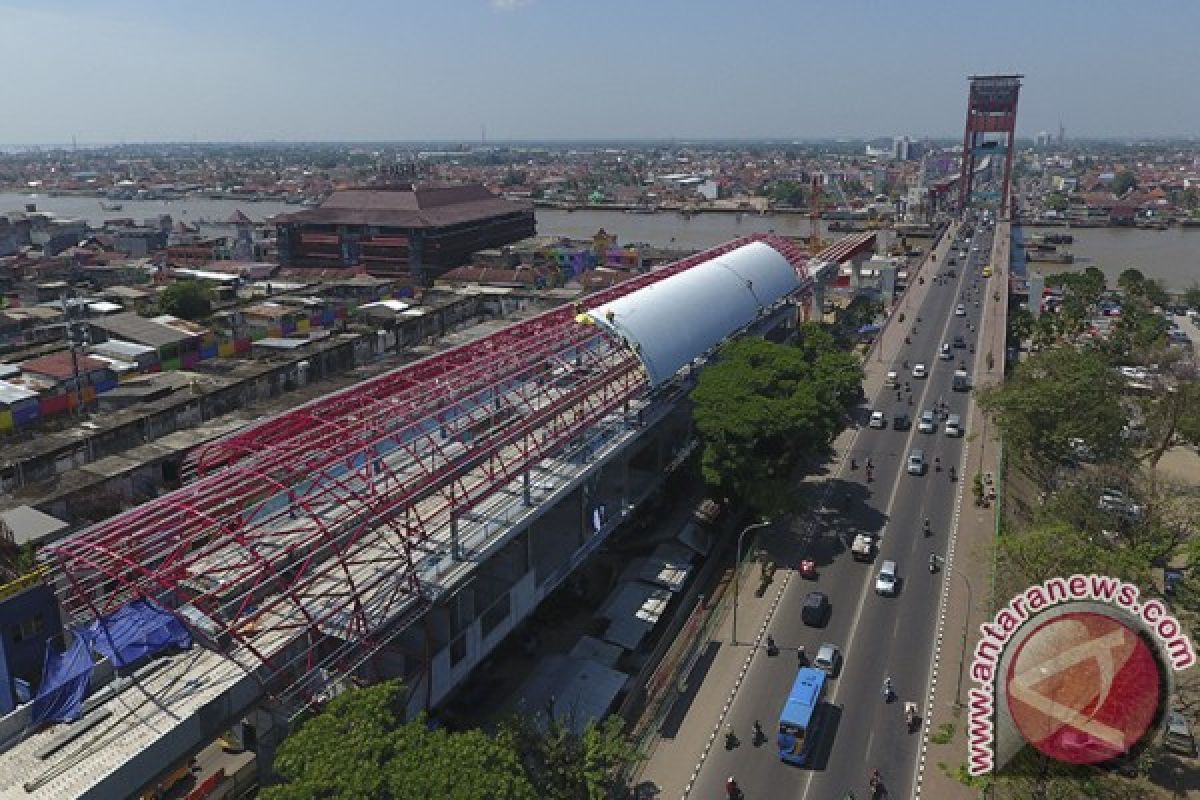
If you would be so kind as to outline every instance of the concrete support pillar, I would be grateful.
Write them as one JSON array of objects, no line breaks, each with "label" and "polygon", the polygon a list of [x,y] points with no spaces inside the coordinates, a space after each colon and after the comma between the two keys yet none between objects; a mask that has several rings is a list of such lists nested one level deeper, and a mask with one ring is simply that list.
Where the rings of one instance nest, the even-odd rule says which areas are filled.
[{"label": "concrete support pillar", "polygon": [[530,473],[527,471],[522,474],[522,487],[523,503],[525,507],[530,507],[533,505],[531,493],[531,478]]},{"label": "concrete support pillar", "polygon": [[1028,304],[1029,310],[1035,319],[1041,316],[1041,302],[1042,296],[1045,286],[1045,278],[1040,272],[1030,271],[1028,274],[1028,285],[1029,297]]},{"label": "concrete support pillar", "polygon": [[824,315],[823,307],[825,298],[824,283],[824,275],[819,275],[813,284],[810,295],[810,309],[809,320],[823,321]]},{"label": "concrete support pillar", "polygon": [[455,560],[461,560],[461,548],[459,538],[459,522],[457,516],[452,516],[450,523],[451,547],[451,557]]}]

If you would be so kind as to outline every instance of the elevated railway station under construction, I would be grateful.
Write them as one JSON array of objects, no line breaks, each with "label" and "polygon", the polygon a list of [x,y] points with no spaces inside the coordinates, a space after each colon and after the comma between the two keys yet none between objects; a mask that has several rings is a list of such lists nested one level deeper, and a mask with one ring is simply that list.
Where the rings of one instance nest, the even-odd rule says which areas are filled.
[{"label": "elevated railway station under construction", "polygon": [[[184,487],[80,532],[43,553],[66,625],[60,683],[0,721],[0,798],[127,797],[232,727],[243,731],[266,764],[292,718],[349,686],[397,676],[408,687],[410,712],[435,707],[612,533],[695,447],[686,398],[698,368],[729,338],[794,327],[830,269],[873,250],[874,234],[844,240],[811,261],[792,240],[764,234],[738,239],[494,333],[235,432],[191,453]],[[71,724],[46,724],[74,703]]]}]

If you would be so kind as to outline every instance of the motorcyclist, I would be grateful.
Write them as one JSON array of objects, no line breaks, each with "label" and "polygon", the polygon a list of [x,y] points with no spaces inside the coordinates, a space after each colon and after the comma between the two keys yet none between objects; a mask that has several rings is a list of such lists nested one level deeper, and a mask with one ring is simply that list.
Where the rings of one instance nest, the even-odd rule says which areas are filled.
[{"label": "motorcyclist", "polygon": [[756,742],[764,741],[766,737],[760,722],[756,719],[753,724],[753,734]]},{"label": "motorcyclist", "polygon": [[935,471],[941,471],[940,457],[935,457]]},{"label": "motorcyclist", "polygon": [[871,459],[868,455],[865,460],[865,468],[869,470],[873,468],[873,464]]},{"label": "motorcyclist", "polygon": [[936,554],[931,553],[929,557],[929,569],[931,573],[936,572],[938,562]]},{"label": "motorcyclist", "polygon": [[931,520],[927,517],[924,519],[923,530],[927,536],[931,531]]},{"label": "motorcyclist", "polygon": [[893,694],[893,687],[891,678],[886,676],[883,683],[883,695],[885,700],[890,699]]},{"label": "motorcyclist", "polygon": [[773,655],[778,652],[778,649],[772,635],[768,634],[766,638],[766,643],[768,655]]},{"label": "motorcyclist", "polygon": [[956,479],[956,473],[954,465],[950,465],[948,469],[949,471],[949,477],[952,482]]},{"label": "motorcyclist", "polygon": [[728,798],[738,798],[740,790],[734,776],[727,777],[726,786],[726,790]]}]

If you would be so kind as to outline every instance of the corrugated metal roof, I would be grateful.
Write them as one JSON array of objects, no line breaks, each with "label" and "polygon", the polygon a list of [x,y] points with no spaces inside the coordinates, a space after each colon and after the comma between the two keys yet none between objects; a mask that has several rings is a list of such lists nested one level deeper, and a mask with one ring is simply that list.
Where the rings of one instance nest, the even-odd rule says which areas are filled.
[{"label": "corrugated metal roof", "polygon": [[646,370],[650,383],[656,386],[671,378],[679,369],[754,321],[763,310],[802,287],[800,279],[791,263],[773,247],[761,242],[754,242],[589,311],[587,316],[633,345]]}]

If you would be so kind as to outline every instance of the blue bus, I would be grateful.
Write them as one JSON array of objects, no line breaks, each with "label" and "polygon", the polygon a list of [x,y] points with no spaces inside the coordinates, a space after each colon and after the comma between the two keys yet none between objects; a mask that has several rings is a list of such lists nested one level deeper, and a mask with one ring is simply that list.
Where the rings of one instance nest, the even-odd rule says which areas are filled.
[{"label": "blue bus", "polygon": [[777,741],[780,758],[785,762],[803,766],[809,759],[814,741],[818,707],[823,698],[827,675],[821,670],[809,667],[799,669],[789,695],[781,711]]}]

